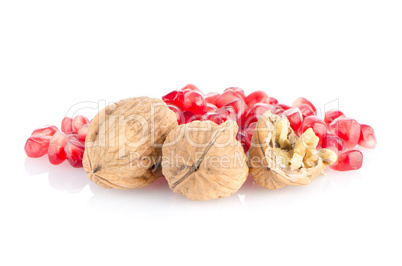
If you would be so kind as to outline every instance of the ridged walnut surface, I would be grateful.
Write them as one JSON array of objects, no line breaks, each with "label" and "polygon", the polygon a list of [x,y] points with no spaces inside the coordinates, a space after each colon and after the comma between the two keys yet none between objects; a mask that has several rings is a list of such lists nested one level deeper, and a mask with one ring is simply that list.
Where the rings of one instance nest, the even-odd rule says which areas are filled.
[{"label": "ridged walnut surface", "polygon": [[218,125],[209,121],[195,121],[188,124],[182,125],[170,132],[166,139],[162,149],[163,153],[162,170],[173,192],[178,193],[192,200],[206,200],[227,197],[236,192],[242,185],[245,181],[248,175],[247,159],[241,144],[236,139],[238,128],[237,124],[231,121]]},{"label": "ridged walnut surface", "polygon": [[145,97],[132,98],[126,99],[110,105],[96,115],[90,124],[88,133],[85,144],[85,149],[83,161],[84,168],[89,178],[98,185],[107,188],[129,189],[143,187],[153,182],[162,175],[160,166],[161,156],[161,147],[168,133],[173,129],[177,127],[177,119],[175,113],[170,110],[162,100]]},{"label": "ridged walnut surface", "polygon": [[[301,168],[292,171],[289,166],[285,168],[279,167],[276,163],[276,155],[273,149],[275,144],[275,138],[273,134],[273,130],[275,123],[281,118],[268,112],[260,118],[258,122],[252,138],[252,144],[249,150],[249,160],[250,174],[259,186],[269,189],[277,189],[282,188],[288,185],[299,186],[309,184],[319,176],[326,167],[320,159],[317,165],[311,168]],[[293,146],[296,141],[297,137],[291,128],[289,127],[289,133],[288,138]]]}]

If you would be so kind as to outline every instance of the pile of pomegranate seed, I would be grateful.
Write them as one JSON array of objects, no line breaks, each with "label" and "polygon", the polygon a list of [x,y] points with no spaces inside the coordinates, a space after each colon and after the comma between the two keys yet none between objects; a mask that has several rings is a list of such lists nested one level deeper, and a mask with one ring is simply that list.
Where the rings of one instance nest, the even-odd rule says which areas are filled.
[{"label": "pile of pomegranate seed", "polygon": [[226,89],[220,94],[216,92],[204,93],[194,85],[188,84],[182,89],[173,91],[162,97],[162,99],[172,111],[176,113],[178,124],[185,124],[195,120],[209,120],[219,124],[228,120],[236,121],[240,128],[236,138],[242,143],[245,153],[249,149],[252,136],[258,120],[269,109],[273,114],[285,115],[288,119],[293,130],[299,136],[310,127],[320,139],[318,148],[326,148],[334,150],[338,155],[338,161],[330,168],[340,171],[355,170],[361,168],[363,160],[363,154],[358,150],[353,150],[358,145],[367,148],[373,148],[377,145],[373,129],[369,125],[360,124],[355,120],[346,116],[340,110],[328,110],[323,121],[317,115],[317,109],[311,102],[302,97],[295,100],[291,106],[280,103],[274,98],[269,96],[263,91],[255,91],[246,96],[243,90],[237,87],[231,87]]},{"label": "pile of pomegranate seed", "polygon": [[41,157],[47,154],[50,164],[58,165],[67,160],[70,164],[70,165],[77,168],[82,167],[82,162],[85,144],[85,139],[88,131],[89,123],[89,119],[81,115],[78,115],[73,118],[66,117],[62,120],[61,127],[61,131],[54,125],[47,126],[34,130],[26,142],[25,147],[25,151],[28,157],[35,158]]}]

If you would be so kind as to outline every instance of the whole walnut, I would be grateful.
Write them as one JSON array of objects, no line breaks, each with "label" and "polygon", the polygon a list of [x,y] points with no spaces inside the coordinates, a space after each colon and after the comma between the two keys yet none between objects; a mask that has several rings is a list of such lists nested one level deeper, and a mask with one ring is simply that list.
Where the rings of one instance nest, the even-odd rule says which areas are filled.
[{"label": "whole walnut", "polygon": [[142,187],[147,185],[159,178],[162,174],[160,165],[162,152],[161,151],[162,145],[168,133],[178,126],[176,116],[174,112],[170,110],[162,100],[145,97],[132,98],[125,99],[108,106],[97,114],[90,124],[85,144],[85,150],[83,160],[83,166],[89,178],[98,185],[107,188],[129,189]]},{"label": "whole walnut", "polygon": [[169,185],[173,192],[178,193],[192,200],[208,200],[230,196],[238,190],[245,181],[248,175],[247,159],[242,146],[236,139],[238,128],[237,123],[230,121],[218,125],[210,121],[195,121],[180,126],[170,132],[166,139],[162,149],[163,156],[162,163],[162,171]]},{"label": "whole walnut", "polygon": [[269,110],[260,118],[254,131],[249,151],[249,161],[250,173],[258,185],[268,189],[277,189],[289,185],[297,186],[309,184],[319,175],[324,173],[326,166],[335,163],[337,159],[337,155],[331,150],[327,149],[323,149],[319,151],[316,149],[319,139],[310,127],[299,138],[293,131],[286,116],[280,116],[272,114]]}]

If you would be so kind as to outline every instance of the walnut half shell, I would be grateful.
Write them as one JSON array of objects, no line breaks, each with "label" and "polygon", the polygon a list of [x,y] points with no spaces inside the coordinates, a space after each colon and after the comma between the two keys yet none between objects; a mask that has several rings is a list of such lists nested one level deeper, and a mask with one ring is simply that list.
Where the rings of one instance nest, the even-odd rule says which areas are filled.
[{"label": "walnut half shell", "polygon": [[170,131],[178,126],[176,116],[174,112],[170,110],[162,100],[145,97],[132,98],[125,99],[108,106],[97,114],[90,124],[85,144],[85,150],[83,160],[83,166],[89,178],[98,185],[107,188],[129,189],[143,187],[153,182],[162,175],[160,163],[161,161],[161,151],[162,145],[167,135]]},{"label": "walnut half shell", "polygon": [[316,148],[319,139],[314,133],[311,128],[307,130],[298,138],[290,126],[286,116],[280,116],[272,114],[269,110],[259,119],[252,138],[252,142],[249,151],[249,161],[250,173],[258,185],[268,189],[278,189],[290,185],[297,186],[309,184],[319,175],[324,173],[326,165],[332,164],[337,160],[337,155],[332,151],[327,149],[323,149],[318,152]]},{"label": "walnut half shell", "polygon": [[207,200],[226,197],[230,196],[238,190],[246,180],[248,173],[247,158],[240,142],[236,140],[236,136],[238,129],[236,122],[230,121],[218,125],[210,121],[195,121],[180,126],[170,132],[166,139],[162,149],[163,153],[162,166],[163,173],[169,184],[173,192],[178,193],[192,200]]}]

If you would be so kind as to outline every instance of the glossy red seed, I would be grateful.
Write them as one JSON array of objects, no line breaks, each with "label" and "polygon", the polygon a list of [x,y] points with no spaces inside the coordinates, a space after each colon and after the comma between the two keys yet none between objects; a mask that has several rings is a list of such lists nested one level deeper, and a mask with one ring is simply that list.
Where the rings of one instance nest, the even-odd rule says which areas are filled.
[{"label": "glossy red seed", "polygon": [[72,166],[76,168],[82,167],[82,162],[84,151],[84,145],[80,142],[70,138],[64,148],[67,160],[70,164]]},{"label": "glossy red seed", "polygon": [[312,128],[312,129],[317,137],[319,137],[319,143],[321,146],[326,137],[327,133],[327,125],[319,118],[315,116],[309,116],[304,119],[301,128],[299,132],[299,136],[300,135],[305,132],[308,128]]},{"label": "glossy red seed", "polygon": [[221,94],[214,92],[212,92],[205,95],[205,100],[206,102],[211,104],[216,105],[216,100],[220,95]]},{"label": "glossy red seed", "polygon": [[64,149],[68,141],[68,138],[65,133],[61,132],[57,132],[52,138],[49,145],[48,150],[48,158],[50,163],[56,165],[60,164],[64,161],[66,160],[66,155]]},{"label": "glossy red seed", "polygon": [[191,91],[187,93],[186,93],[184,97],[183,108],[184,111],[190,111],[195,115],[201,115],[205,113],[206,111],[206,103],[204,98],[199,92],[195,91]]},{"label": "glossy red seed", "polygon": [[216,112],[218,114],[222,117],[223,122],[224,122],[228,120],[236,121],[237,119],[237,115],[233,107],[231,106],[225,106],[223,107],[218,109]]},{"label": "glossy red seed", "polygon": [[38,158],[41,157],[47,153],[50,141],[52,137],[50,136],[30,136],[27,140],[24,148],[26,153],[28,157],[34,158]]},{"label": "glossy red seed", "polygon": [[355,120],[350,118],[344,117],[338,117],[340,118],[334,120],[328,127],[328,130],[333,134],[340,137],[344,142],[347,149],[351,149],[355,147],[358,143],[360,136],[360,124]]},{"label": "glossy red seed", "polygon": [[358,143],[361,146],[367,148],[375,148],[377,143],[373,128],[368,125],[364,124],[360,124],[360,137]]},{"label": "glossy red seed", "polygon": [[74,117],[72,123],[72,131],[78,131],[83,125],[88,124],[89,124],[89,119],[82,115],[78,115]]},{"label": "glossy red seed", "polygon": [[244,124],[247,126],[254,122],[257,122],[260,117],[265,113],[268,111],[271,111],[271,113],[275,113],[276,110],[274,106],[269,104],[263,103],[257,103],[251,108],[249,110],[246,116],[246,119]]},{"label": "glossy red seed", "polygon": [[61,131],[65,133],[68,133],[73,131],[72,128],[72,120],[73,122],[72,118],[68,117],[64,117],[61,123]]},{"label": "glossy red seed", "polygon": [[305,104],[301,104],[298,108],[299,108],[303,115],[303,117],[313,116],[317,115],[316,114],[313,109],[309,105]]},{"label": "glossy red seed", "polygon": [[[311,107],[312,110],[315,116],[317,113],[317,111],[315,107],[310,101],[305,98],[301,97],[300,97],[294,101],[292,105],[294,107],[299,107],[301,109],[300,107],[302,104],[306,104]],[[303,114],[303,109],[302,112]]]},{"label": "glossy red seed", "polygon": [[182,117],[180,125],[181,124],[186,124],[191,122],[197,120],[196,116],[190,111],[185,111],[182,113]]},{"label": "glossy red seed", "polygon": [[227,91],[229,90],[233,91],[239,95],[243,100],[244,102],[246,98],[246,97],[243,89],[242,89],[238,87],[230,87],[226,89],[223,91]]},{"label": "glossy red seed", "polygon": [[235,92],[231,90],[228,90],[224,92],[218,97],[217,96],[216,102],[216,106],[219,108],[224,107],[222,106],[226,105],[226,104],[239,99],[242,100],[241,96],[240,96]]},{"label": "glossy red seed", "polygon": [[56,126],[52,125],[48,126],[47,126],[39,128],[33,131],[31,135],[34,136],[53,136],[56,132],[60,131],[59,130]]},{"label": "glossy red seed", "polygon": [[182,110],[177,107],[178,106],[167,104],[169,105],[167,105],[170,110],[172,110],[175,114],[177,119],[177,123],[180,125],[182,113]]},{"label": "glossy red seed", "polygon": [[250,109],[251,108],[256,104],[259,103],[269,103],[269,96],[263,91],[255,91],[251,93],[246,97],[246,103]]},{"label": "glossy red seed", "polygon": [[244,101],[240,99],[236,99],[238,100],[235,100],[226,104],[225,106],[232,106],[235,111],[237,115],[237,121],[240,122],[246,115],[248,111],[248,107],[244,102]]},{"label": "glossy red seed", "polygon": [[325,112],[324,122],[329,125],[331,123],[336,119],[344,115],[341,111],[334,109],[332,109]]},{"label": "glossy red seed", "polygon": [[222,118],[219,114],[213,113],[208,113],[204,115],[201,120],[205,121],[208,120],[213,122],[219,125],[220,124],[223,122]]},{"label": "glossy red seed", "polygon": [[284,111],[284,109],[283,109],[279,106],[275,106],[276,111],[275,109],[275,114],[280,115],[282,115]]},{"label": "glossy red seed", "polygon": [[180,91],[176,90],[169,93],[162,97],[162,100],[167,104],[175,105],[176,106],[183,109],[184,95],[183,91]]},{"label": "glossy red seed", "polygon": [[330,133],[327,133],[327,135],[325,139],[322,143],[322,148],[325,148],[330,149],[336,152],[336,153],[341,151],[345,150],[345,145],[343,140],[337,136],[334,135]]},{"label": "glossy red seed", "polygon": [[292,107],[285,104],[276,104],[275,107],[279,106],[280,107],[284,110],[286,111],[287,110],[291,108]]},{"label": "glossy red seed", "polygon": [[192,84],[188,84],[181,89],[186,95],[187,92],[194,91],[198,92],[203,95],[203,93],[199,88]]},{"label": "glossy red seed", "polygon": [[78,140],[82,142],[85,142],[86,137],[88,132],[89,126],[89,124],[84,124],[86,125],[83,125],[80,129],[77,134]]},{"label": "glossy red seed", "polygon": [[246,143],[249,147],[251,146],[251,142],[253,134],[257,124],[258,123],[254,122],[252,123],[251,123],[245,131],[245,139]]},{"label": "glossy red seed", "polygon": [[278,103],[278,100],[277,99],[273,97],[269,97],[268,100],[268,104],[275,105],[279,104]]},{"label": "glossy red seed", "polygon": [[286,116],[290,123],[291,128],[293,129],[296,134],[298,134],[303,121],[303,116],[299,108],[296,108],[294,107],[284,111],[283,114],[284,115]]},{"label": "glossy red seed", "polygon": [[213,104],[207,103],[206,106],[206,112],[209,113],[214,113],[219,109]]},{"label": "glossy red seed", "polygon": [[360,151],[356,150],[348,150],[350,151],[346,151],[339,153],[338,160],[335,164],[331,165],[330,168],[339,171],[343,171],[356,170],[361,168],[363,161],[363,155]]}]

